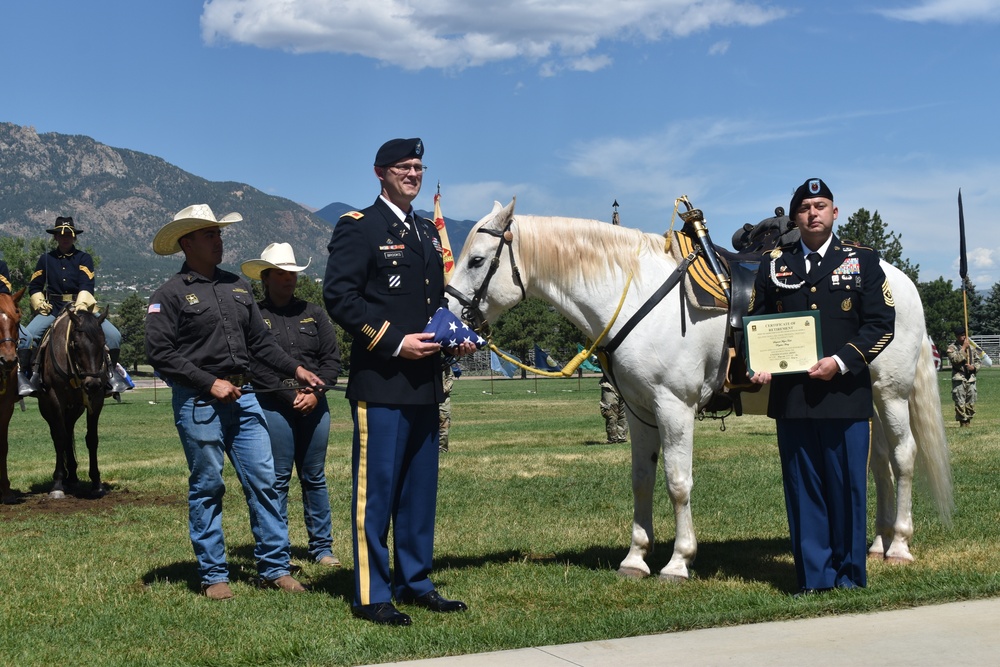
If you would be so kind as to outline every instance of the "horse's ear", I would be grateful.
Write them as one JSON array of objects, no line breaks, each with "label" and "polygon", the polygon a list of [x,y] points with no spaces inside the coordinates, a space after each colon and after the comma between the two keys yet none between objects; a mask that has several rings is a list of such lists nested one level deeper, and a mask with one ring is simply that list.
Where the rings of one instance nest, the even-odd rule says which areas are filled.
[{"label": "horse's ear", "polygon": [[514,197],[508,205],[502,209],[499,218],[501,226],[505,226],[512,220],[514,213],[514,209],[516,201],[516,197]]},{"label": "horse's ear", "polygon": [[109,313],[109,305],[106,305],[101,312],[100,316],[98,318],[98,324],[102,324],[107,317]]},{"label": "horse's ear", "polygon": [[503,208],[503,206],[500,202],[495,200],[493,207],[489,215],[495,215],[500,212]]}]

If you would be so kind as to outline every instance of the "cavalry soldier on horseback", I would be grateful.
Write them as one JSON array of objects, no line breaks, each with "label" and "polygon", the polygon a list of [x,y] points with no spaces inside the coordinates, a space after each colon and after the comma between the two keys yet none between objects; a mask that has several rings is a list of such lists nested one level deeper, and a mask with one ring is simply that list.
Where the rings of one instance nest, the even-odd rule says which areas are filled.
[{"label": "cavalry soldier on horseback", "polygon": [[[57,317],[68,307],[78,311],[85,310],[97,314],[97,305],[94,295],[96,278],[93,259],[91,255],[75,247],[76,236],[83,231],[76,228],[72,217],[56,217],[55,226],[45,231],[54,236],[57,247],[39,257],[28,287],[32,309],[35,315],[26,328],[29,337],[21,341],[18,354],[21,371],[19,375],[19,394],[26,397],[41,389],[41,378],[34,357],[43,337]],[[120,355],[121,333],[106,317],[101,324],[110,357],[110,392],[119,393],[132,388],[115,371]]]}]

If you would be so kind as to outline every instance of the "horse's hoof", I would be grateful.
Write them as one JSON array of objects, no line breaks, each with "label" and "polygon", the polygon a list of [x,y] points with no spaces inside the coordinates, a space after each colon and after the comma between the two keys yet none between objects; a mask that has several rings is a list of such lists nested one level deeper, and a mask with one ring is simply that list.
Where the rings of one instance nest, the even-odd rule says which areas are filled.
[{"label": "horse's hoof", "polygon": [[911,564],[913,560],[912,557],[908,559],[904,557],[893,556],[891,557],[886,557],[884,560],[885,563],[891,565],[907,565]]},{"label": "horse's hoof", "polygon": [[650,574],[638,568],[628,567],[621,567],[616,571],[621,577],[632,579],[642,579],[647,577]]},{"label": "horse's hoof", "polygon": [[65,493],[61,490],[52,490],[48,495],[50,499],[61,499],[65,498]]},{"label": "horse's hoof", "polygon": [[668,574],[664,574],[662,573],[658,575],[658,580],[665,583],[672,584],[677,584],[686,583],[688,580],[688,578],[680,575]]},{"label": "horse's hoof", "polygon": [[0,498],[0,503],[7,505],[16,504],[17,500],[16,496],[12,494],[3,496],[1,500]]}]

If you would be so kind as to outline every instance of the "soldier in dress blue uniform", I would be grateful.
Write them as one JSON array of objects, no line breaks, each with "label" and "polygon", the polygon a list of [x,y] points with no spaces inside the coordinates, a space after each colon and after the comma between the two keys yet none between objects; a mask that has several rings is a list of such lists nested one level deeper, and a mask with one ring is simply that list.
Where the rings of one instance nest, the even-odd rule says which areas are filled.
[{"label": "soldier in dress blue uniform", "polygon": [[815,311],[820,317],[822,357],[807,373],[773,375],[762,371],[752,376],[753,383],[771,384],[768,413],[776,422],[791,540],[800,593],[866,586],[866,495],[871,416],[873,412],[870,364],[893,338],[895,314],[892,293],[875,251],[843,242],[832,233],[838,212],[831,191],[823,181],[813,177],[795,191],[788,211],[800,230],[801,240],[772,251],[762,259],[749,306],[751,314]]},{"label": "soldier in dress blue uniform", "polygon": [[[65,307],[71,307],[75,310],[87,310],[96,313],[94,262],[90,254],[76,248],[75,239],[84,231],[76,228],[72,217],[57,217],[54,227],[45,231],[55,237],[57,247],[39,257],[28,287],[32,309],[35,315],[26,328],[30,338],[23,340],[18,354],[21,368],[19,391],[21,396],[30,395],[41,388],[39,373],[33,373],[33,356],[45,333]],[[109,319],[105,318],[101,325],[109,352],[112,372],[109,380],[112,393],[122,392],[132,388],[114,371],[120,358],[121,334]]]},{"label": "soldier in dress blue uniform", "polygon": [[[354,614],[378,624],[411,625],[411,617],[395,608],[392,602],[410,603],[442,613],[468,609],[463,602],[440,597],[431,579],[438,471],[438,404],[443,401],[441,348],[430,333],[421,333],[436,310],[446,305],[441,241],[432,221],[414,214],[411,204],[420,190],[424,170],[422,141],[415,138],[388,140],[377,152],[373,170],[381,185],[381,194],[371,207],[345,214],[338,222],[331,237],[324,287],[325,304],[332,319],[353,336],[347,392],[355,425],[352,452],[352,528],[355,570]],[[388,543],[390,523],[393,531],[394,564],[391,576]],[[455,352],[456,356],[471,353],[476,345],[464,342]]]}]

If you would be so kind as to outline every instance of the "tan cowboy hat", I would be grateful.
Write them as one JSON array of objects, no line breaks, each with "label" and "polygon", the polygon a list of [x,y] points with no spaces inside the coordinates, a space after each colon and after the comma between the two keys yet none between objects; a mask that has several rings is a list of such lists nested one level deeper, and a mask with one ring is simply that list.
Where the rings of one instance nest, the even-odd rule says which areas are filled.
[{"label": "tan cowboy hat", "polygon": [[279,269],[292,272],[300,272],[306,269],[311,262],[311,257],[305,266],[298,266],[294,254],[292,246],[287,243],[271,243],[262,251],[260,259],[249,260],[242,263],[241,268],[243,273],[252,279],[261,279],[261,272],[268,269]]},{"label": "tan cowboy hat", "polygon": [[159,230],[153,239],[152,246],[155,253],[161,255],[171,255],[180,251],[179,239],[190,232],[209,227],[223,227],[242,220],[242,216],[237,213],[229,213],[218,220],[209,206],[205,204],[196,204],[185,208],[176,214],[173,219]]}]

